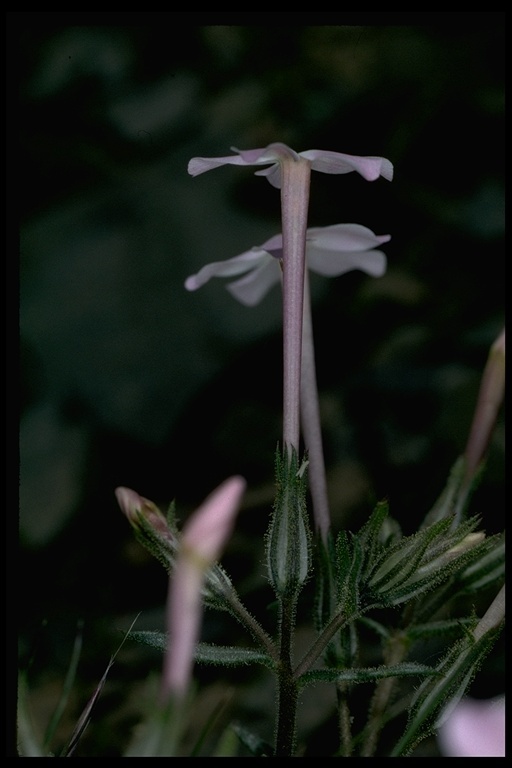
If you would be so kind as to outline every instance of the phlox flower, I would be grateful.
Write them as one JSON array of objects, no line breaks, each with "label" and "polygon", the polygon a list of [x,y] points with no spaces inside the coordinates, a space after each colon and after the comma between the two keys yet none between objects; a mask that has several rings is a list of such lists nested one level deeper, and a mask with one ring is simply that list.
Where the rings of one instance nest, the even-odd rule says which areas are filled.
[{"label": "phlox flower", "polygon": [[[315,500],[322,497],[321,512],[314,500],[316,524],[324,536],[328,528],[327,503],[324,479],[317,483],[316,478],[325,473],[319,438],[318,412],[309,301],[308,267],[319,274],[335,276],[354,269],[360,269],[376,276],[383,274],[386,267],[385,255],[373,248],[391,239],[389,235],[377,236],[366,228],[355,224],[337,225],[320,229],[307,229],[311,171],[317,171],[330,174],[345,174],[355,171],[368,181],[374,181],[381,176],[391,182],[393,175],[393,164],[385,158],[374,156],[357,156],[315,149],[298,153],[283,143],[273,143],[264,148],[243,151],[233,148],[234,155],[213,158],[195,157],[188,163],[188,171],[193,177],[224,165],[247,166],[269,166],[256,171],[255,175],[266,177],[271,185],[280,190],[282,234],[272,238],[260,248],[254,248],[233,259],[208,265],[187,279],[185,287],[194,291],[214,276],[242,276],[227,286],[236,299],[249,306],[257,304],[273,284],[282,278],[283,312],[283,447],[290,449],[289,456],[299,449],[301,409],[310,458],[312,495]],[[303,340],[308,348],[303,351]]]},{"label": "phlox flower", "polygon": [[393,174],[393,164],[385,158],[373,156],[355,156],[336,152],[313,149],[298,153],[282,143],[273,143],[264,148],[243,151],[232,147],[236,155],[213,158],[196,157],[190,160],[188,167],[189,173],[194,176],[224,165],[252,166],[269,165],[271,167],[255,172],[255,175],[265,176],[271,185],[280,189],[282,185],[281,163],[286,160],[297,160],[301,158],[308,161],[312,170],[330,174],[344,174],[355,171],[369,181],[375,180],[381,176],[388,180],[392,180]]},{"label": "phlox flower", "polygon": [[[306,260],[309,270],[323,276],[335,277],[355,269],[359,269],[374,277],[382,276],[386,269],[386,255],[375,247],[390,241],[390,235],[376,235],[368,228],[358,224],[339,224],[325,227],[306,229]],[[281,280],[280,264],[283,258],[283,236],[279,234],[272,237],[259,247],[254,247],[235,257],[206,265],[194,275],[189,276],[185,282],[185,287],[190,291],[197,290],[214,277],[228,278],[242,276],[225,286],[234,297],[244,305],[251,306],[258,304],[271,288]]]}]

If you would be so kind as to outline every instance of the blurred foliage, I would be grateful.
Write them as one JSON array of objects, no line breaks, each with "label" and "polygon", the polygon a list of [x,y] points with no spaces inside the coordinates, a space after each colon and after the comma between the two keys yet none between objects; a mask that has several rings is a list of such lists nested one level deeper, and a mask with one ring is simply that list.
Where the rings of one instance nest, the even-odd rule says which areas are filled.
[{"label": "blurred foliage", "polygon": [[[26,12],[12,22],[19,44],[20,232],[21,451],[19,585],[21,667],[29,665],[37,722],[48,722],[57,683],[65,674],[78,622],[86,622],[75,707],[68,728],[102,675],[121,632],[142,611],[136,630],[160,628],[167,584],[160,568],[138,547],[115,502],[114,488],[123,484],[165,506],[174,498],[184,517],[220,482],[235,471],[248,479],[246,506],[224,562],[250,603],[268,599],[261,568],[263,537],[273,496],[273,457],[281,426],[280,309],[277,288],[254,310],[241,307],[216,280],[194,295],[183,290],[184,279],[207,262],[229,258],[279,231],[279,193],[246,169],[221,169],[193,180],[187,173],[187,160],[283,141],[299,151],[311,148],[388,157],[396,166],[393,183],[313,174],[309,225],[356,222],[393,237],[387,246],[388,272],[376,281],[356,271],[336,280],[313,281],[318,373],[333,517],[336,528],[360,526],[378,499],[384,498],[408,535],[435,500],[466,438],[487,353],[504,322],[504,13],[417,14],[418,20],[371,21],[318,24],[191,24],[179,13],[141,15],[137,23],[80,21],[40,24]],[[159,657],[126,645],[115,664],[79,754],[118,757],[138,711],[136,684],[160,666]],[[490,450],[488,470],[473,502],[489,534],[503,529],[504,428],[501,420]],[[242,706],[252,708],[253,724],[266,723],[273,691],[258,692],[248,672]],[[500,655],[489,660],[480,692],[488,696],[502,691]],[[322,733],[333,703],[328,700],[311,715],[311,733]],[[206,639],[218,639],[226,629],[213,616],[205,624]],[[206,683],[218,679],[209,670],[198,673]]]}]

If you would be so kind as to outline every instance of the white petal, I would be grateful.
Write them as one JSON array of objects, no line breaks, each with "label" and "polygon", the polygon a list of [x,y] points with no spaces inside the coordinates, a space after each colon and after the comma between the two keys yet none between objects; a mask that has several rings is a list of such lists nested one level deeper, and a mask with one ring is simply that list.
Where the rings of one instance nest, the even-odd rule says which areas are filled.
[{"label": "white petal", "polygon": [[185,282],[185,288],[190,291],[196,290],[202,286],[214,277],[229,277],[243,274],[256,268],[259,263],[268,259],[269,255],[266,251],[259,248],[254,248],[228,260],[211,263],[205,266],[197,273],[188,277]]},{"label": "white petal", "polygon": [[323,250],[330,250],[338,252],[349,251],[364,251],[387,242],[391,239],[391,235],[376,235],[368,228],[358,224],[340,224],[331,226],[316,228],[310,228],[307,232],[307,242],[312,246],[320,248]]},{"label": "white petal", "polygon": [[297,160],[299,156],[296,152],[283,143],[275,142],[262,149],[248,150],[240,150],[234,147],[231,147],[232,150],[238,152],[243,159],[245,164],[249,165],[270,164],[278,163],[285,159],[289,158]]},{"label": "white petal", "polygon": [[329,151],[317,150],[309,150],[298,154],[311,161],[311,169],[330,174],[344,174],[352,171],[356,171],[368,181],[372,181],[382,176],[386,179],[391,181],[393,177],[393,166],[391,162],[385,158],[372,156],[356,156]]},{"label": "white petal", "polygon": [[235,298],[243,304],[247,306],[253,306],[257,305],[273,286],[280,282],[280,269],[278,260],[267,254],[267,260],[243,277],[235,282],[229,283],[226,287]]},{"label": "white petal", "polygon": [[335,251],[308,247],[307,252],[308,265],[312,272],[325,276],[334,277],[356,269],[375,277],[381,277],[386,272],[387,260],[385,254],[377,250],[346,252]]},{"label": "white petal", "polygon": [[255,176],[262,176],[266,177],[270,184],[277,189],[281,189],[281,166],[278,162],[268,168],[255,172]]}]

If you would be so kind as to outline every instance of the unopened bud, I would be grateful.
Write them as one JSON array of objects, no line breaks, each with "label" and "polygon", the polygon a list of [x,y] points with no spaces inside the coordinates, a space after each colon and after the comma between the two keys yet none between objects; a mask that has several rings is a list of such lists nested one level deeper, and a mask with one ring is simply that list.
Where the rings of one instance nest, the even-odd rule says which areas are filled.
[{"label": "unopened bud", "polygon": [[171,528],[165,516],[153,502],[141,496],[131,489],[124,487],[118,487],[115,491],[116,498],[122,511],[126,516],[134,530],[137,540],[145,547],[169,570],[173,565],[178,543],[177,532]]},{"label": "unopened bud", "polygon": [[267,554],[269,577],[275,592],[280,595],[296,593],[304,583],[309,573],[311,562],[310,533],[307,521],[305,497],[306,490],[304,472],[297,469],[297,460],[295,452],[291,461],[278,455],[276,463],[278,489],[273,513],[267,537]]}]

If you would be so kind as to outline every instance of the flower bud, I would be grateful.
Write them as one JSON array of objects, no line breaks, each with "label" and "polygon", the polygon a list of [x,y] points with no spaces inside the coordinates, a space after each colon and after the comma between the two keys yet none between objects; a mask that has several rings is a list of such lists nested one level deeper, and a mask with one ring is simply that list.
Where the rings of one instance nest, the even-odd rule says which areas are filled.
[{"label": "flower bud", "polygon": [[276,462],[277,476],[277,491],[274,509],[267,537],[267,554],[269,579],[277,595],[295,595],[304,583],[309,573],[311,562],[310,540],[311,536],[306,515],[306,488],[304,472],[298,469],[296,452],[292,450],[292,459],[288,462],[286,450],[283,458],[277,454]]},{"label": "flower bud", "polygon": [[115,491],[116,498],[122,511],[126,516],[134,531],[137,540],[155,556],[164,566],[169,571],[173,565],[177,549],[178,541],[177,530],[173,529],[164,515],[153,502],[141,496],[131,489],[124,487],[118,487]]}]

